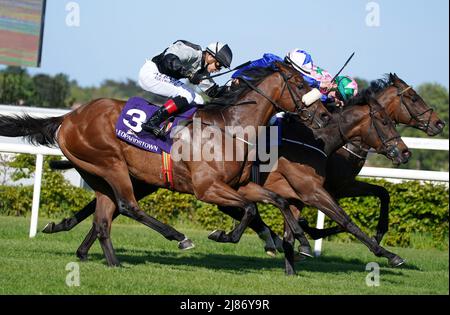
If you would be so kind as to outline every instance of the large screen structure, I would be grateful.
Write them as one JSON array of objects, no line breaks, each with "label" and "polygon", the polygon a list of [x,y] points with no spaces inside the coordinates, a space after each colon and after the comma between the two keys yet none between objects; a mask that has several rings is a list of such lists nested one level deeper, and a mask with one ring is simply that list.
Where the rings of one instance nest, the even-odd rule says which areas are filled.
[{"label": "large screen structure", "polygon": [[46,0],[0,0],[0,64],[30,67],[40,67],[43,34]]}]

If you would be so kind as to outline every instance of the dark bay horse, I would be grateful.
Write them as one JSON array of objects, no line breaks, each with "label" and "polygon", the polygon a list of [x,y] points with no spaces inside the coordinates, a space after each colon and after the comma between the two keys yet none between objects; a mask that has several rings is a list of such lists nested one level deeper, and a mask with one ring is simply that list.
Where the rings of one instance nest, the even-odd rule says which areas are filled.
[{"label": "dark bay horse", "polygon": [[[293,117],[282,125],[282,136],[285,141],[297,146],[294,151],[291,146],[281,146],[280,151],[281,156],[276,170],[267,174],[262,173],[262,181],[266,189],[281,196],[289,201],[300,200],[307,205],[317,208],[334,221],[344,230],[352,234],[372,251],[377,256],[387,258],[391,266],[398,266],[404,263],[403,259],[381,247],[378,243],[365,234],[351,219],[324,187],[327,164],[327,157],[348,142],[359,141],[375,149],[377,153],[384,154],[396,164],[407,163],[411,153],[401,139],[392,122],[380,104],[373,97],[369,97],[360,104],[356,101],[335,113],[327,126],[320,129],[307,129]],[[289,275],[294,272],[292,247],[285,246],[286,268]],[[262,195],[255,197],[252,192],[248,194],[244,191],[245,186],[238,190],[249,200],[262,199]],[[293,247],[294,239],[290,229],[285,229],[285,239]]]},{"label": "dark bay horse", "polygon": [[[147,183],[153,190],[166,185],[161,176],[162,161],[159,155],[141,150],[117,139],[115,133],[115,124],[126,102],[109,99],[100,99],[91,102],[64,116],[41,119],[29,117],[12,117],[0,116],[0,135],[12,137],[25,137],[32,143],[46,145],[58,144],[63,153],[74,166],[96,194],[96,204],[93,228],[99,240],[107,262],[111,266],[119,265],[110,236],[111,223],[116,209],[120,213],[136,220],[156,230],[168,239],[183,242],[189,241],[183,234],[151,217],[139,208],[133,188],[133,180]],[[262,69],[259,78],[252,89],[247,88],[234,91],[224,99],[229,102],[231,95],[237,106],[218,106],[208,110],[198,111],[194,117],[202,119],[202,123],[215,126],[222,130],[227,126],[257,127],[266,125],[270,117],[277,111],[294,112],[305,123],[314,128],[322,127],[329,121],[329,115],[321,102],[317,101],[306,107],[300,100],[310,89],[298,72],[283,63],[277,63],[278,70]],[[224,158],[219,161],[193,160],[182,160],[174,163],[174,190],[195,195],[199,200],[225,207],[236,207],[242,209],[244,214],[240,223],[228,234],[221,235],[221,241],[236,243],[257,212],[254,203],[244,198],[235,189],[248,183],[252,161],[248,160],[249,149],[246,145],[244,148],[247,159],[243,161],[228,161]],[[282,211],[294,233],[299,233],[301,229],[293,218],[289,218],[290,210],[283,207]],[[196,150],[201,149],[209,140],[202,138],[201,147],[193,147],[192,141],[188,143],[191,154]],[[221,134],[222,145],[228,135]],[[186,127],[192,135],[192,123]],[[252,188],[264,191],[261,186]],[[181,141],[186,139],[174,138]]]},{"label": "dark bay horse", "polygon": [[[389,194],[385,187],[355,180],[363,166],[370,147],[356,140],[339,149],[328,157],[326,171],[325,189],[336,199],[347,197],[368,196],[377,196],[381,202],[381,209],[375,239],[379,245],[383,237],[388,230]],[[433,136],[441,133],[446,124],[438,116],[413,89],[395,74],[389,74],[386,79],[374,80],[368,89],[361,93],[374,93],[379,104],[383,106],[390,117],[396,124],[400,123],[423,131],[428,135]],[[306,220],[301,218],[299,222],[305,232],[315,240],[346,231],[340,226],[323,229],[317,229],[310,226]],[[291,209],[296,216],[300,216],[299,212],[304,206],[300,199],[289,199]],[[306,256],[311,256],[310,246],[307,239],[301,239],[299,247],[299,253]],[[283,146],[285,151],[291,151],[293,155],[298,149],[298,145],[284,141]],[[233,208],[220,209],[236,219],[243,215]],[[256,219],[252,222],[256,229],[261,228],[265,224]],[[270,187],[270,177],[263,185]]]},{"label": "dark bay horse", "polygon": [[[380,198],[380,215],[375,237],[379,244],[388,230],[388,219],[390,198],[387,190],[381,186],[360,181],[356,179],[366,160],[370,147],[359,144],[348,144],[331,155],[327,162],[327,172],[325,186],[328,192],[336,199],[348,197],[373,196]],[[445,124],[438,116],[413,89],[395,74],[390,74],[387,78],[372,82],[369,90],[375,94],[378,101],[385,109],[387,113],[396,124],[403,124],[421,130],[430,136],[435,136],[443,131]],[[300,223],[304,230],[314,239],[323,238],[343,231],[339,226],[321,230],[310,227],[305,220],[301,218]],[[290,207],[295,213],[302,208],[301,202]]]}]

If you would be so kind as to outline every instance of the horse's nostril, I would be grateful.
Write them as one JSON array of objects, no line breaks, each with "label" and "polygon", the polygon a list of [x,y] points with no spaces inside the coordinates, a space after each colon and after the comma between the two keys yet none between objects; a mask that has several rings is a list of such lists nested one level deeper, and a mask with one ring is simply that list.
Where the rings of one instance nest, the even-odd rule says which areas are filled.
[{"label": "horse's nostril", "polygon": [[435,126],[439,129],[443,129],[445,126],[445,122],[441,120],[438,120],[435,125],[437,125]]},{"label": "horse's nostril", "polygon": [[406,150],[402,152],[402,154],[403,158],[409,160],[409,159],[412,155],[412,153],[408,150]]},{"label": "horse's nostril", "polygon": [[326,123],[328,123],[330,121],[331,117],[329,114],[325,113],[324,113],[322,114],[321,115],[321,119]]}]

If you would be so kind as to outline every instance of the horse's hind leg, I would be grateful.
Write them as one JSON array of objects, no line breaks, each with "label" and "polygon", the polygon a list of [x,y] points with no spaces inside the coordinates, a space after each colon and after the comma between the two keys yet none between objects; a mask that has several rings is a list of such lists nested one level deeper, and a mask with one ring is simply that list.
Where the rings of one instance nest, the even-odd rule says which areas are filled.
[{"label": "horse's hind leg", "polygon": [[283,244],[285,260],[285,271],[286,275],[294,275],[296,274],[294,264],[295,259],[294,252],[294,244],[295,240],[294,235],[291,228],[289,226],[285,220],[284,225],[284,233]]},{"label": "horse's hind leg", "polygon": [[[298,219],[299,224],[302,228],[304,232],[310,236],[313,240],[317,240],[323,238],[340,233],[345,231],[339,226],[335,226],[330,228],[320,229],[310,226],[308,221],[304,218],[300,216],[301,211],[304,207],[304,203],[300,201],[302,200],[290,200],[290,208],[293,213]],[[306,238],[306,242],[308,241]]]},{"label": "horse's hind leg", "polygon": [[115,205],[113,201],[108,196],[101,193],[97,192],[97,205],[95,213],[94,222],[94,227],[102,249],[106,259],[108,266],[119,266],[120,263],[116,256],[112,243],[110,236],[111,227],[112,219],[115,209]]},{"label": "horse's hind leg", "polygon": [[244,214],[241,221],[232,231],[227,234],[225,231],[219,230],[213,231],[208,237],[208,238],[218,242],[225,242],[238,243],[245,229],[254,217],[257,210],[256,205],[243,197],[235,190],[225,183],[219,180],[215,180],[212,182],[205,182],[204,177],[199,177],[193,176],[193,185],[195,194],[198,199],[204,202],[215,204],[219,206],[232,207],[237,207],[244,210]]},{"label": "horse's hind leg", "polygon": [[133,186],[128,171],[127,165],[121,161],[114,161],[117,163],[112,163],[109,165],[114,165],[105,176],[105,180],[109,183],[115,194],[117,208],[120,214],[124,215],[144,224],[158,232],[169,240],[177,240],[179,243],[179,248],[186,249],[194,245],[186,236],[170,226],[163,223],[152,217],[140,209],[134,194]]},{"label": "horse's hind leg", "polygon": [[[94,243],[97,239],[97,233],[95,228],[95,224],[94,223],[83,241],[77,250],[76,254],[78,258],[82,261],[86,261],[87,260],[87,256],[90,249]],[[119,214],[116,210],[112,218],[112,222]]]},{"label": "horse's hind leg", "polygon": [[[97,238],[97,233],[96,235],[94,225],[90,230],[80,246],[77,251],[77,256],[82,260],[86,260],[88,252],[90,248],[93,244]],[[156,187],[142,183],[137,182],[133,180],[133,186],[135,194],[136,199],[139,200],[150,194],[156,190]],[[179,243],[179,248],[182,250],[187,250],[195,247],[195,246],[190,239],[185,238],[184,240]],[[117,207],[112,219],[114,221],[116,217],[120,214],[117,210]]]},{"label": "horse's hind leg", "polygon": [[81,210],[72,217],[63,219],[60,223],[56,224],[53,222],[48,223],[41,232],[48,234],[51,234],[63,231],[69,231],[92,214],[95,212],[96,203],[96,199],[94,199]]}]

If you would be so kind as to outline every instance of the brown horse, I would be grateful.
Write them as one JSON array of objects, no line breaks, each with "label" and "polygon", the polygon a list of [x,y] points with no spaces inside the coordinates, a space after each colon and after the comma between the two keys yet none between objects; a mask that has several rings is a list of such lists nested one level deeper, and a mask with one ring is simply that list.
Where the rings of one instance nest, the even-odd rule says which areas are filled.
[{"label": "brown horse", "polygon": [[[161,233],[169,240],[188,241],[183,234],[151,217],[139,208],[133,188],[132,178],[156,188],[165,186],[165,182],[161,177],[162,162],[159,155],[141,150],[117,139],[115,133],[115,124],[126,102],[108,99],[100,99],[91,102],[64,116],[42,119],[36,119],[28,116],[15,118],[0,116],[0,135],[12,137],[24,136],[32,143],[47,145],[58,143],[61,150],[95,192],[97,199],[93,226],[109,266],[119,265],[110,237],[111,224],[115,211],[141,222]],[[198,111],[194,117],[202,119],[202,131],[208,125],[223,130],[227,126],[257,127],[266,125],[270,117],[278,110],[294,112],[304,123],[316,128],[324,126],[329,120],[328,113],[319,100],[307,107],[299,103],[303,95],[311,90],[298,72],[283,63],[277,63],[278,70],[262,69],[252,71],[252,75],[256,76],[254,85],[249,82],[250,88],[241,88],[231,92],[223,100],[239,100],[233,104],[242,106],[217,106],[208,110]],[[197,160],[192,159],[193,150],[202,150],[209,140],[201,138],[201,147],[194,147],[193,140],[188,143],[191,159],[174,162],[174,190],[195,195],[199,200],[227,207],[236,207],[245,211],[241,221],[229,234],[221,235],[221,241],[236,243],[257,212],[254,203],[244,198],[234,189],[248,182],[252,162],[248,157],[249,151],[248,146],[244,146],[245,161],[226,161],[223,155],[220,161]],[[294,233],[299,234],[301,230],[283,201],[281,209]],[[220,138],[223,152],[226,134],[222,133]],[[186,127],[192,135],[193,128],[191,124]],[[186,141],[176,135],[175,140]],[[236,148],[237,139],[232,138]],[[264,190],[259,186],[253,188]]]},{"label": "brown horse", "polygon": [[[370,242],[370,238],[361,231],[327,194],[323,187],[327,155],[337,149],[348,140],[352,141],[357,138],[364,139],[364,142],[376,148],[378,152],[385,154],[398,163],[405,163],[410,154],[381,106],[372,99],[368,100],[364,99],[370,105],[359,105],[349,106],[341,113],[335,115],[328,126],[319,130],[312,130],[297,122],[283,125],[283,136],[290,141],[297,142],[296,149],[292,151],[292,143],[285,146],[288,150],[281,149],[282,158],[279,159],[279,167],[275,172],[271,172],[265,182],[265,186],[269,191],[254,190],[252,182],[239,188],[238,192],[247,199],[253,201],[270,200],[277,197],[273,192],[289,199],[290,203],[294,200],[302,200],[321,209],[334,220],[349,230],[371,249],[377,255],[387,257],[391,265],[396,266],[403,263],[403,259]],[[293,257],[293,240],[290,232],[293,228],[286,228],[287,238],[284,247],[287,274],[294,274]],[[91,230],[81,248],[87,251],[96,237]],[[215,231],[208,238],[218,241],[222,241],[228,236],[222,231]],[[298,146],[299,140],[307,146]],[[312,146],[315,150],[305,149]],[[295,182],[294,186],[291,181]]]},{"label": "brown horse", "polygon": [[[389,194],[384,187],[355,180],[364,163],[368,148],[348,144],[345,149],[341,148],[329,156],[327,163],[327,172],[325,186],[328,192],[336,199],[344,197],[359,196],[377,196],[381,201],[380,217],[375,238],[379,244],[388,227]],[[422,130],[431,136],[441,133],[445,124],[412,88],[395,74],[390,74],[386,79],[382,79],[372,82],[368,91],[375,93],[377,99],[381,105],[385,107],[387,113],[393,121]],[[64,219],[58,224],[51,222],[44,229],[43,233],[53,233],[70,230],[94,212],[96,200],[94,200],[71,218]],[[266,242],[266,251],[271,255],[275,255],[275,247],[271,241],[278,238],[257,215],[249,226],[259,234]],[[344,231],[339,226],[323,230],[319,230],[309,227],[305,219],[300,219],[301,227],[314,239],[321,238]],[[225,212],[237,220],[242,219],[242,212],[233,208],[221,207],[221,211]],[[307,240],[303,239],[299,248],[301,254],[309,256],[311,251]],[[300,200],[292,200],[291,209],[298,216],[298,209],[304,206]],[[82,259],[86,259],[87,249],[91,246],[80,246],[77,255]],[[55,163],[56,168],[73,168],[72,163],[65,161]],[[298,145],[284,142],[283,147],[288,151],[296,152]],[[147,194],[144,187],[135,187],[135,192],[140,193],[139,199]],[[279,243],[277,249],[283,251]],[[351,154],[349,147],[353,150]]]}]

